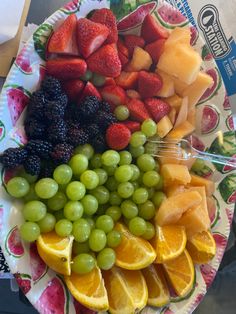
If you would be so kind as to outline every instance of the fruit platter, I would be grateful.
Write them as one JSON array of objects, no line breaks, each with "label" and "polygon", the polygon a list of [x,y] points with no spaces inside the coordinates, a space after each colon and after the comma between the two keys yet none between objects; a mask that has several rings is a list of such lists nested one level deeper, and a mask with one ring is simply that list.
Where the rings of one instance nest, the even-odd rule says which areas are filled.
[{"label": "fruit platter", "polygon": [[[232,116],[228,99],[220,73],[209,51],[197,31],[182,14],[164,1],[104,1],[82,1],[74,0],[57,11],[38,28],[16,58],[3,88],[0,100],[0,160],[1,168],[0,245],[10,269],[20,287],[34,307],[42,314],[93,314],[97,313],[126,314],[140,313],[147,314],[192,313],[203,298],[213,281],[226,248],[236,200],[236,173],[233,167],[207,162],[197,158],[177,159],[171,154],[171,145],[186,138],[199,151],[231,157],[236,157],[236,142]],[[158,157],[156,153],[156,141],[164,141],[170,146]]]}]

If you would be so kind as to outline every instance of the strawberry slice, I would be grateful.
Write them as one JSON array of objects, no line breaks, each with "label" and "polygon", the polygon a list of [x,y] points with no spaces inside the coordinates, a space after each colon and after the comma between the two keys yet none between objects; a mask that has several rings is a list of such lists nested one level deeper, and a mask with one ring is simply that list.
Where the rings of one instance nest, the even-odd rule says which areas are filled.
[{"label": "strawberry slice", "polygon": [[163,117],[169,114],[171,110],[171,106],[163,100],[155,98],[148,98],[150,99],[146,99],[145,102],[146,107],[152,116],[155,121],[156,122],[158,123]]},{"label": "strawberry slice", "polygon": [[139,71],[138,82],[138,90],[142,98],[149,98],[155,96],[162,87],[163,83],[161,78],[158,74],[146,72],[147,71],[141,71],[140,73]]},{"label": "strawberry slice", "polygon": [[52,59],[47,61],[46,64],[46,71],[47,75],[50,75],[62,80],[66,80],[79,78],[83,75],[84,75],[87,69],[87,65],[85,61],[83,59],[77,58],[58,58],[56,59]]},{"label": "strawberry slice", "polygon": [[49,53],[74,55],[74,56],[78,55],[78,49],[76,41],[76,28],[77,18],[75,14],[71,14],[73,15],[68,16],[62,24],[52,35],[49,41],[49,43],[47,49]]},{"label": "strawberry slice", "polygon": [[116,83],[114,79],[115,78],[106,77],[105,82],[103,87],[113,85],[113,86],[117,84]]},{"label": "strawberry slice", "polygon": [[126,35],[124,38],[125,44],[129,52],[129,55],[132,56],[133,54],[134,48],[138,46],[139,47],[143,48],[145,46],[145,42],[143,38],[139,36],[133,35]]},{"label": "strawberry slice", "polygon": [[113,108],[120,105],[124,105],[126,101],[126,95],[125,91],[121,87],[114,85],[109,85],[111,86],[107,86],[102,89],[101,88],[101,93],[103,100],[107,101],[112,107]]},{"label": "strawberry slice", "polygon": [[70,80],[62,82],[62,86],[68,97],[71,102],[78,100],[84,88],[84,82],[79,79],[73,79],[75,80]]},{"label": "strawberry slice", "polygon": [[85,97],[90,96],[94,96],[98,98],[100,100],[102,100],[101,96],[99,92],[96,88],[91,82],[87,82],[85,87],[80,98],[78,103],[80,103]]},{"label": "strawberry slice", "polygon": [[109,34],[109,29],[104,25],[91,21],[86,18],[80,18],[77,22],[77,42],[79,50],[79,51],[84,58],[87,58],[92,54],[99,48],[100,48],[107,38]]},{"label": "strawberry slice", "polygon": [[109,34],[106,41],[107,44],[114,43],[116,43],[118,39],[118,34],[116,22],[116,18],[112,11],[111,10],[106,8],[102,8],[95,11],[91,18],[92,21],[98,23],[100,23],[106,26],[109,30]]},{"label": "strawberry slice", "polygon": [[141,124],[139,122],[135,121],[128,120],[121,123],[124,124],[131,132],[132,133],[133,133],[140,130],[141,128]]},{"label": "strawberry slice", "polygon": [[122,71],[120,75],[115,80],[117,85],[123,87],[121,88],[128,89],[135,88],[138,78],[139,75],[138,72],[126,72]]},{"label": "strawberry slice", "polygon": [[97,73],[104,76],[112,77],[116,77],[120,75],[121,71],[121,64],[115,45],[111,44],[112,45],[106,45],[100,48],[87,59],[88,68],[93,72]]},{"label": "strawberry slice", "polygon": [[145,43],[150,43],[155,41],[159,39],[164,39],[168,38],[169,34],[167,30],[161,26],[156,22],[155,18],[148,14],[145,18],[142,25],[141,30],[141,34],[142,38],[147,42]]},{"label": "strawberry slice", "polygon": [[145,48],[145,52],[146,50],[150,55],[152,58],[154,64],[158,63],[160,57],[164,51],[164,48],[166,40],[164,39],[160,39],[156,41],[147,45]]},{"label": "strawberry slice", "polygon": [[129,52],[122,39],[121,38],[120,36],[118,39],[117,45],[118,55],[122,65],[122,68],[128,63],[129,59],[128,60],[129,56]]},{"label": "strawberry slice", "polygon": [[129,110],[131,118],[137,121],[142,122],[145,120],[150,118],[150,116],[143,102],[137,99],[132,99],[128,101],[127,106]]},{"label": "strawberry slice", "polygon": [[122,69],[124,69],[124,67],[128,64],[129,60],[127,57],[118,51],[118,55],[122,66]]}]

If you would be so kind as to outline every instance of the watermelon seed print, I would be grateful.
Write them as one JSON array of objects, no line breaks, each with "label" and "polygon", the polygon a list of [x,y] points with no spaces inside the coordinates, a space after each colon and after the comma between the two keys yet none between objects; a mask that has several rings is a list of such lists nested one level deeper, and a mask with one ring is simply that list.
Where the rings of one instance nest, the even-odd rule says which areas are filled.
[{"label": "watermelon seed print", "polygon": [[0,142],[5,138],[6,132],[5,126],[3,122],[0,120]]},{"label": "watermelon seed print", "polygon": [[223,105],[224,110],[231,110],[231,105],[230,104],[228,95],[226,93],[225,98]]},{"label": "watermelon seed print", "polygon": [[213,106],[209,105],[205,105],[203,109],[202,117],[201,122],[201,133],[204,134],[212,133],[219,125],[220,119],[220,114],[218,110]]},{"label": "watermelon seed print", "polygon": [[198,39],[199,35],[199,33],[197,29],[193,26],[190,27],[191,35],[190,43],[193,47],[195,45]]},{"label": "watermelon seed print", "polygon": [[18,55],[15,61],[15,65],[20,69],[20,71],[27,75],[33,74],[32,73],[33,71],[30,62],[30,56],[32,53],[31,51],[27,50],[27,46],[24,46],[21,51]]},{"label": "watermelon seed print", "polygon": [[46,58],[46,49],[48,40],[51,35],[52,31],[53,33],[53,29],[52,25],[45,23],[44,23],[34,32],[33,37],[34,44],[35,50],[41,58],[43,60],[47,59]]},{"label": "watermelon seed print", "polygon": [[9,255],[10,255],[16,258],[19,258],[23,256],[25,252],[24,253],[24,248],[21,241],[20,234],[19,230],[17,226],[14,226],[9,232],[5,241],[5,248]]},{"label": "watermelon seed print", "polygon": [[235,127],[234,122],[233,115],[232,114],[228,116],[226,120],[226,125],[229,130],[232,131],[236,129],[236,125]]},{"label": "watermelon seed print", "polygon": [[82,1],[80,0],[75,0],[73,1],[72,1],[63,6],[60,10],[61,11],[66,14],[69,15],[74,13],[79,12],[81,4],[82,4]]},{"label": "watermelon seed print", "polygon": [[214,97],[217,93],[221,87],[222,85],[222,78],[220,74],[218,69],[217,68],[214,68],[207,70],[206,73],[211,76],[214,82],[212,87],[208,88],[201,98],[198,104],[199,105],[207,101],[208,101]]},{"label": "watermelon seed print", "polygon": [[31,277],[27,274],[16,273],[15,275],[14,273],[15,280],[16,278],[17,283],[21,289],[24,294],[26,295],[31,289]]}]

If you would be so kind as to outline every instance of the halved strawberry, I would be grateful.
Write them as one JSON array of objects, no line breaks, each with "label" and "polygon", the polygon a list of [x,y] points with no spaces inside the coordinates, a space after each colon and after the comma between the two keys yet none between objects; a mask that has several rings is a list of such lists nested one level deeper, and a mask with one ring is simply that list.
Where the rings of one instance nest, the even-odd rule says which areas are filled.
[{"label": "halved strawberry", "polygon": [[106,45],[100,48],[87,59],[88,68],[93,72],[100,74],[104,76],[112,77],[116,77],[120,75],[121,71],[121,64],[115,45],[111,44],[112,45]]},{"label": "halved strawberry", "polygon": [[141,124],[139,122],[135,121],[128,120],[121,123],[124,124],[131,132],[132,133],[133,133],[140,130],[141,128]]},{"label": "halved strawberry", "polygon": [[164,39],[160,39],[156,41],[145,46],[145,51],[147,51],[150,55],[152,58],[154,64],[158,63],[160,57],[164,50],[164,48],[166,40]]},{"label": "halved strawberry", "polygon": [[82,92],[84,88],[84,82],[79,79],[72,79],[74,80],[70,80],[62,82],[62,86],[68,97],[70,101],[73,101],[71,102],[78,100],[78,99]]},{"label": "halved strawberry", "polygon": [[142,122],[145,120],[150,118],[150,116],[143,102],[137,99],[130,99],[127,104],[127,108],[129,109],[130,115],[131,118],[137,121]]},{"label": "halved strawberry", "polygon": [[100,48],[107,38],[109,34],[109,29],[104,25],[91,21],[86,18],[80,18],[77,22],[77,42],[79,50],[79,51],[84,58],[87,58],[92,54],[99,48]]},{"label": "halved strawberry", "polygon": [[150,43],[159,39],[164,39],[168,38],[169,34],[168,31],[157,23],[154,17],[149,14],[145,16],[141,29],[141,35],[146,42],[146,43]]},{"label": "halved strawberry", "polygon": [[138,81],[138,90],[142,98],[149,98],[155,96],[162,87],[162,81],[161,77],[157,74],[144,71],[140,71],[142,72],[139,72]]},{"label": "halved strawberry", "polygon": [[116,43],[118,39],[118,34],[116,22],[116,18],[112,11],[111,10],[106,8],[101,8],[103,9],[99,9],[94,12],[91,18],[91,20],[97,23],[100,23],[106,26],[109,30],[109,34],[106,41],[107,44],[114,43]]},{"label": "halved strawberry", "polygon": [[76,41],[76,28],[77,18],[75,14],[71,14],[73,15],[68,16],[58,29],[53,33],[49,41],[47,48],[48,53],[75,55],[75,56],[78,55],[78,47]]},{"label": "halved strawberry", "polygon": [[125,45],[123,40],[120,36],[118,39],[117,46],[118,52],[122,54],[128,58],[129,57],[129,53],[128,49]]},{"label": "halved strawberry", "polygon": [[136,84],[137,84],[138,76],[138,72],[126,72],[122,71],[120,75],[115,80],[117,85],[123,87],[121,88],[128,89],[135,88]]},{"label": "halved strawberry", "polygon": [[143,48],[145,46],[145,42],[143,38],[139,36],[133,35],[127,35],[124,37],[124,41],[127,48],[129,52],[129,55],[132,56],[133,54],[134,48],[138,46],[139,47]]},{"label": "halved strawberry", "polygon": [[129,60],[127,57],[118,51],[118,55],[122,66],[122,69],[124,69],[124,67],[128,64]]},{"label": "halved strawberry", "polygon": [[116,83],[114,79],[115,78],[106,77],[105,82],[103,87],[113,85],[113,86],[117,84]]},{"label": "halved strawberry", "polygon": [[126,102],[126,95],[125,90],[118,86],[109,85],[111,86],[107,86],[101,89],[101,93],[103,100],[107,101],[112,107],[114,110],[114,107],[121,105],[124,105]]},{"label": "halved strawberry", "polygon": [[47,61],[46,64],[46,72],[47,74],[55,77],[62,80],[66,80],[79,78],[83,75],[84,75],[87,69],[87,65],[85,61],[83,59],[77,58],[58,58],[56,59],[52,59]]},{"label": "halved strawberry", "polygon": [[100,100],[102,100],[101,96],[99,92],[96,88],[91,82],[87,82],[85,87],[79,100],[79,102],[85,98],[85,97],[90,96],[95,96]]},{"label": "halved strawberry", "polygon": [[135,90],[129,89],[131,90],[127,90],[126,93],[126,94],[128,98],[141,99],[141,95]]},{"label": "halved strawberry", "polygon": [[146,107],[152,116],[155,121],[156,122],[158,123],[163,117],[169,114],[171,110],[171,106],[163,100],[155,98],[148,98],[150,99],[146,99],[145,102]]}]

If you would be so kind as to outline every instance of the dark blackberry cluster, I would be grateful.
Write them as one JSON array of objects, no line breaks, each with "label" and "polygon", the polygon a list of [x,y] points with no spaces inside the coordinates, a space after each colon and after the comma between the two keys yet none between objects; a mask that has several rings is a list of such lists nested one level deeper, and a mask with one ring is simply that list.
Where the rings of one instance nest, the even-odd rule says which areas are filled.
[{"label": "dark blackberry cluster", "polygon": [[62,144],[57,144],[54,148],[53,153],[52,151],[51,156],[53,160],[56,165],[63,164],[64,164],[68,163],[72,156],[73,152],[73,146],[69,144],[65,143],[60,143]]},{"label": "dark blackberry cluster", "polygon": [[27,157],[24,163],[24,167],[26,172],[33,176],[36,175],[38,176],[40,174],[41,166],[41,162],[40,157],[39,157],[36,155],[31,155]]},{"label": "dark blackberry cluster", "polygon": [[41,87],[41,88],[44,92],[48,94],[52,97],[56,97],[57,95],[62,93],[62,90],[60,82],[55,78],[50,76],[47,76],[43,81]]},{"label": "dark blackberry cluster", "polygon": [[0,156],[0,161],[5,168],[10,169],[16,168],[24,163],[28,155],[26,149],[22,148],[7,148]]},{"label": "dark blackberry cluster", "polygon": [[50,155],[53,150],[53,146],[50,142],[41,140],[30,140],[25,147],[29,154],[35,154],[41,158],[44,159],[50,159]]},{"label": "dark blackberry cluster", "polygon": [[93,96],[88,96],[79,104],[78,108],[78,112],[80,116],[84,119],[89,120],[92,118],[94,118],[94,116],[98,111],[100,107],[100,102],[97,97]]},{"label": "dark blackberry cluster", "polygon": [[85,144],[89,142],[89,138],[88,134],[84,129],[77,127],[71,127],[68,129],[67,136],[67,142],[73,146],[75,147],[81,145]]},{"label": "dark blackberry cluster", "polygon": [[62,119],[53,122],[48,128],[47,136],[49,141],[55,144],[66,142],[67,130],[67,126],[64,120]]}]

